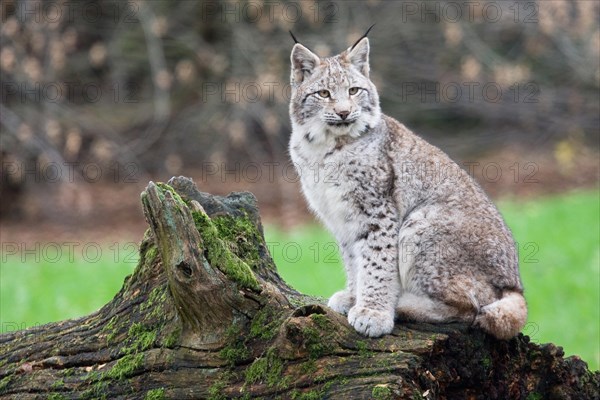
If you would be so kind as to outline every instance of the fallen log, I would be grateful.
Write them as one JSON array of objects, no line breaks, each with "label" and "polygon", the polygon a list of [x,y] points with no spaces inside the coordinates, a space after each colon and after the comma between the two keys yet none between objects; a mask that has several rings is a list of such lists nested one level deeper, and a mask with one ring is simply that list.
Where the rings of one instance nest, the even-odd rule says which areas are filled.
[{"label": "fallen log", "polygon": [[91,315],[0,335],[0,397],[19,399],[223,399],[231,398],[350,399],[599,399],[600,372],[589,372],[586,363],[577,357],[564,358],[562,349],[552,344],[535,345],[524,334],[504,342],[464,325],[397,324],[392,334],[376,339],[361,337],[344,318],[325,306],[323,300],[298,293],[281,279],[266,246],[255,198],[251,193],[233,193],[224,198],[200,192],[189,178],[177,177],[164,184],[151,182],[140,197],[149,227],[141,243],[139,264],[112,301]]}]

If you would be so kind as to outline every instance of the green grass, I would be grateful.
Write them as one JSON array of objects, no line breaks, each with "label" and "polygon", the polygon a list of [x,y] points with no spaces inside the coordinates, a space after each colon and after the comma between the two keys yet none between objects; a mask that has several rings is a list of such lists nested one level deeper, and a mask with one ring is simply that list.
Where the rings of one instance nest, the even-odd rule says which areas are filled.
[{"label": "green grass", "polygon": [[[500,201],[500,207],[519,244],[522,274],[529,306],[529,321],[525,330],[536,343],[552,342],[564,347],[567,355],[578,354],[596,371],[600,366],[600,197],[597,190],[523,202],[517,200]],[[6,332],[52,321],[81,316],[96,310],[110,300],[121,287],[124,277],[133,271],[137,259],[129,244],[102,245],[100,257],[89,248],[89,252],[82,251],[83,243],[71,252],[64,246],[58,260],[52,246],[42,244],[39,249],[28,254],[8,254],[12,249],[3,242],[0,269],[0,332]],[[271,226],[266,227],[267,242],[280,271],[285,280],[303,293],[327,297],[343,287],[345,279],[336,243],[328,233],[317,224],[310,224],[285,233]],[[27,249],[36,249],[28,244]]]},{"label": "green grass", "polygon": [[525,330],[538,343],[553,342],[564,347],[566,355],[578,354],[596,371],[600,366],[600,195],[594,191],[522,203],[501,202],[500,207],[519,245],[520,265],[529,311],[528,325]]},{"label": "green grass", "polygon": [[288,232],[283,232],[271,226],[265,226],[265,236],[268,247],[275,261],[279,272],[284,279],[296,289],[303,293],[317,296],[328,297],[344,287],[345,277],[343,266],[336,242],[326,230],[317,224],[311,224],[295,228]]},{"label": "green grass", "polygon": [[54,242],[35,244],[16,243],[17,247],[30,251],[13,255],[12,243],[3,242],[0,257],[0,332],[6,332],[64,319],[80,317],[98,309],[112,299],[121,287],[126,276],[133,272],[138,259],[137,248],[133,243],[100,245],[95,243],[81,243],[70,245],[59,244]]}]

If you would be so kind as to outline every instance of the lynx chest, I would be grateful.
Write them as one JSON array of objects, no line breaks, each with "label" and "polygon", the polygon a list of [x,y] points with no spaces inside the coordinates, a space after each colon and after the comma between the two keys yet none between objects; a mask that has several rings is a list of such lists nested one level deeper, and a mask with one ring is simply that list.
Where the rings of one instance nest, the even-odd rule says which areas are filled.
[{"label": "lynx chest", "polygon": [[387,159],[381,155],[381,140],[375,137],[369,136],[346,143],[340,141],[331,143],[327,146],[317,146],[307,142],[291,149],[291,155],[300,176],[303,191],[308,201],[310,206],[332,231],[339,233],[344,233],[338,231],[350,228],[353,223],[362,224],[370,204],[386,195],[386,191],[389,185],[390,175]]}]

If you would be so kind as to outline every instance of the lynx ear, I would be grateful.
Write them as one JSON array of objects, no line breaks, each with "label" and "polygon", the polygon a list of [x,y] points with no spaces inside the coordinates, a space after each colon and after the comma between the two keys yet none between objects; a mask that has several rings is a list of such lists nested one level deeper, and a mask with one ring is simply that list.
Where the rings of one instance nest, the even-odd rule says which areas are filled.
[{"label": "lynx ear", "polygon": [[348,61],[360,71],[365,77],[369,78],[369,53],[370,49],[369,45],[369,41],[367,37],[364,37],[360,40],[350,48],[347,51],[346,57]]},{"label": "lynx ear", "polygon": [[291,65],[292,69],[291,76],[291,84],[299,84],[307,77],[311,75],[320,62],[320,58],[300,43],[296,43],[292,49],[291,58]]}]

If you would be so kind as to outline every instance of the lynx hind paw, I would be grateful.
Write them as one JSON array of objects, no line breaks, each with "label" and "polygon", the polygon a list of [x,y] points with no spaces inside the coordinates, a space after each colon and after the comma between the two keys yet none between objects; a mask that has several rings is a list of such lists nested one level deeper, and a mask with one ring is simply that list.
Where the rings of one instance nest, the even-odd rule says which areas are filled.
[{"label": "lynx hind paw", "polygon": [[355,298],[350,292],[346,290],[336,292],[329,300],[328,303],[328,307],[332,308],[335,311],[344,315],[347,315],[350,309],[354,306]]},{"label": "lynx hind paw", "polygon": [[370,337],[379,337],[392,332],[394,325],[394,314],[383,311],[375,310],[363,307],[359,307],[355,306],[349,311],[348,318],[349,323],[354,327],[356,331],[363,335]]}]

